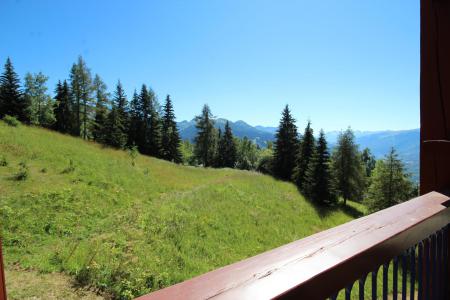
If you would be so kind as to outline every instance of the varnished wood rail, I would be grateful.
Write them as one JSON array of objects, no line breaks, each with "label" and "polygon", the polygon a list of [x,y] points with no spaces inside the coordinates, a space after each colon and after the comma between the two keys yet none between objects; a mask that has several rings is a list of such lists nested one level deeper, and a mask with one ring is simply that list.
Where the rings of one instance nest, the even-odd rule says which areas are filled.
[{"label": "varnished wood rail", "polygon": [[425,195],[333,228],[291,243],[261,254],[216,270],[175,285],[138,298],[140,300],[169,299],[325,299],[348,285],[379,267],[448,225],[450,221],[449,197],[436,192],[431,192]]}]

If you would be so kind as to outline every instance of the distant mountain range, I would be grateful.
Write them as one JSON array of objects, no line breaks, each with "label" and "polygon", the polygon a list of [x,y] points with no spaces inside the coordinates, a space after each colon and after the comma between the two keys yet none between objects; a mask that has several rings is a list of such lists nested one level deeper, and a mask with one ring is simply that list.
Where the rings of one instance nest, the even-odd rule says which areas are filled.
[{"label": "distant mountain range", "polygon": [[[258,126],[254,127],[250,125],[243,121],[240,120],[235,122],[228,121],[230,122],[230,126],[234,135],[240,138],[246,137],[251,140],[252,140],[261,147],[267,147],[267,141],[273,141],[276,129],[272,130],[271,131],[272,127],[266,127]],[[197,132],[195,125],[195,120],[190,121],[183,121],[178,123],[178,127],[180,131],[181,136],[183,140],[187,139],[193,142]],[[217,118],[219,119],[215,119],[215,127],[219,128],[223,131],[227,120],[222,118]]]},{"label": "distant mountain range", "polygon": [[[361,131],[355,130],[355,139],[360,149],[369,148],[378,160],[387,154],[393,146],[396,149],[400,157],[405,163],[408,170],[412,175],[413,180],[418,181],[419,175],[419,145],[420,129],[414,129],[410,130],[390,131]],[[252,140],[261,147],[267,146],[267,142],[274,140],[277,127],[256,126],[252,126],[241,120],[234,122],[229,122],[234,135],[240,138],[246,137]],[[178,122],[178,125],[182,139],[187,139],[193,141],[197,132],[195,125],[195,120]],[[331,149],[335,145],[340,131],[331,131],[326,133],[326,137]],[[222,118],[218,118],[215,123],[216,128],[220,128],[223,130],[227,120]]]}]

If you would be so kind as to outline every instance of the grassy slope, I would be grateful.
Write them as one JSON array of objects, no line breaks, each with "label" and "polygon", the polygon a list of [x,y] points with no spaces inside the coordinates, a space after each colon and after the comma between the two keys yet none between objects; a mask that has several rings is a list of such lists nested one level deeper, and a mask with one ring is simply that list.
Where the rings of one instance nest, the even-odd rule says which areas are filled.
[{"label": "grassy slope", "polygon": [[[181,166],[153,158],[138,156],[134,168],[126,152],[103,148],[99,145],[46,130],[24,126],[10,127],[0,121],[0,156],[4,155],[9,163],[8,167],[0,167],[0,208],[5,260],[8,266],[17,265],[46,272],[64,271],[75,276],[79,281],[100,287],[123,297],[145,293],[273,248],[352,219],[351,213],[338,210],[322,215],[299,194],[294,185],[252,172],[224,169],[206,169]],[[12,177],[21,161],[26,161],[30,175],[26,181],[15,181]],[[63,172],[69,165],[69,160],[73,160],[75,171]],[[363,208],[353,203],[355,213]]]}]

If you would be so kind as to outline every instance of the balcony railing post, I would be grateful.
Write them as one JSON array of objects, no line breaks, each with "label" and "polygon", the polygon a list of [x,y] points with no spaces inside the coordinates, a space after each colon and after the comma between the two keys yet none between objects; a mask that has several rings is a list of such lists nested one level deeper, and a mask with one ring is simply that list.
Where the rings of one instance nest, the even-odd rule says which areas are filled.
[{"label": "balcony railing post", "polygon": [[0,300],[6,300],[6,290],[5,279],[4,268],[2,251],[1,237],[0,240]]},{"label": "balcony railing post", "polygon": [[[422,195],[431,191],[437,191],[449,195],[450,191],[450,76],[450,56],[446,54],[450,52],[450,1],[440,0],[421,0],[421,39],[420,88],[420,122],[421,126],[420,141],[420,191]],[[424,282],[423,295],[430,294],[425,284],[428,280],[433,286],[437,282],[430,282],[430,278],[423,277],[432,274],[426,274],[425,267],[423,272],[417,276],[424,276],[420,279]],[[447,252],[443,259],[448,259],[449,239],[445,237],[443,249]],[[445,277],[446,295],[445,299],[450,299],[449,278]],[[423,256],[430,255],[430,243],[426,243]],[[450,267],[446,262],[444,266],[447,275]],[[425,258],[422,263],[426,262]]]}]

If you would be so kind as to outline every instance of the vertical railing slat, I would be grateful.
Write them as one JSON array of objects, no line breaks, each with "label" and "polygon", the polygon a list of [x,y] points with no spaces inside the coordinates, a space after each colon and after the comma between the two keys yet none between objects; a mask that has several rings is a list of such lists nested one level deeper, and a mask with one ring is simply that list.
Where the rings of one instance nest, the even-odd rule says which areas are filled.
[{"label": "vertical railing slat", "polygon": [[378,268],[377,270],[373,271],[371,275],[372,290],[372,300],[376,300],[377,298],[377,276]]},{"label": "vertical railing slat", "polygon": [[437,269],[436,252],[437,254],[436,247],[436,234],[433,234],[431,238],[430,256],[431,262],[431,270],[432,274],[431,281],[431,291],[430,289],[432,299],[438,299],[437,296],[437,288],[436,284],[437,280]]},{"label": "vertical railing slat", "polygon": [[430,240],[428,237],[425,241],[424,246],[424,253],[425,269],[425,273],[423,276],[425,280],[424,287],[424,299],[429,299],[430,293],[430,274],[431,276],[430,269]]},{"label": "vertical railing slat", "polygon": [[442,230],[441,230],[437,232],[436,237],[436,299],[442,299],[441,287],[442,277],[442,262],[443,264],[442,257]]},{"label": "vertical railing slat", "polygon": [[351,292],[353,285],[353,283],[351,284],[345,288],[345,300],[351,300]]},{"label": "vertical railing slat", "polygon": [[383,279],[382,294],[383,300],[387,300],[388,298],[388,272],[389,262],[384,264],[383,265]]},{"label": "vertical railing slat", "polygon": [[410,266],[410,300],[414,300],[415,291],[415,287],[416,261],[416,248],[414,245],[410,250],[410,259],[411,257]]},{"label": "vertical railing slat", "polygon": [[423,300],[423,262],[424,264],[423,257],[423,246],[424,248],[423,242],[420,242],[418,246],[418,300]]},{"label": "vertical railing slat", "polygon": [[364,300],[365,294],[365,290],[364,285],[365,287],[365,281],[367,277],[367,275],[363,276],[365,277],[359,279],[359,300]]},{"label": "vertical railing slat", "polygon": [[393,267],[393,300],[397,300],[398,294],[398,257],[396,257],[394,258]]},{"label": "vertical railing slat", "polygon": [[444,281],[443,288],[443,292],[446,297],[445,299],[450,300],[450,289],[449,284],[448,284],[450,280],[449,275],[449,267],[450,269],[449,260],[449,244],[450,224],[444,228],[443,245],[444,270],[443,281]]},{"label": "vertical railing slat", "polygon": [[402,300],[406,300],[407,298],[407,257],[406,253],[408,252],[406,252],[401,255],[402,263]]}]

